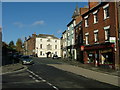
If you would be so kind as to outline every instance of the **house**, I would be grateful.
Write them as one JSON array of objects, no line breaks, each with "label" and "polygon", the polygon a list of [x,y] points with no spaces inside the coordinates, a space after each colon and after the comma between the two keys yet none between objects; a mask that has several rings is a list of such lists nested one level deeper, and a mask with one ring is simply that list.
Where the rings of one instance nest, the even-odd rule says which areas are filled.
[{"label": "house", "polygon": [[24,45],[24,50],[25,50],[24,54],[27,55],[35,55],[35,51],[36,37],[36,33],[35,33],[33,34],[32,35],[32,36],[27,37],[29,38],[25,38]]},{"label": "house", "polygon": [[116,2],[94,2],[89,2],[89,11],[85,13],[82,15],[83,21],[82,27],[83,29],[83,35],[84,49],[83,54],[84,59],[84,63],[93,65],[98,66],[107,66],[109,68],[115,68],[118,64],[118,59],[116,59],[118,43],[117,44],[118,38],[117,32],[118,30],[117,11],[116,8]]},{"label": "house", "polygon": [[[82,64],[83,62],[83,52],[81,48],[83,44],[83,36],[82,23],[82,16],[81,15],[87,11],[88,11],[88,8],[84,7],[85,8],[79,8],[77,6],[73,15],[74,20],[75,18],[76,26],[74,28],[74,32],[75,34],[74,35],[75,39],[74,37],[75,41],[75,46],[73,47],[77,50],[75,50],[77,55],[76,56],[76,60],[81,62]],[[78,11],[77,13],[76,11],[77,11]],[[75,15],[75,11],[76,13]]]},{"label": "house", "polygon": [[68,55],[67,53],[68,58],[72,59],[76,59],[76,49],[74,48],[75,42],[75,41],[74,37],[75,39],[74,34],[74,26],[76,25],[75,20],[76,19],[73,19],[68,23],[67,28],[68,28],[67,31],[67,49]]},{"label": "house", "polygon": [[67,45],[68,37],[67,39],[68,33],[67,32],[69,31],[65,30],[62,34],[62,55],[63,57],[61,58],[67,58],[68,56],[67,57],[68,54],[67,49]]},{"label": "house", "polygon": [[53,57],[54,54],[58,55],[58,57],[61,57],[61,48],[60,39],[56,37],[53,35],[44,34],[40,34],[36,36],[36,40],[35,43],[36,41],[35,48],[35,53],[36,53],[38,57]]}]

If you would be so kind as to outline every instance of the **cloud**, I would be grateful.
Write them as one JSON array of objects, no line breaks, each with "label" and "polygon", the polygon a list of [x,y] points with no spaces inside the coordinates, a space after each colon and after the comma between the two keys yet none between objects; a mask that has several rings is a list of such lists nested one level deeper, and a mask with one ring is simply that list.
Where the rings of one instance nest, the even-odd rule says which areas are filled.
[{"label": "cloud", "polygon": [[62,30],[58,30],[57,32],[58,34],[62,33]]},{"label": "cloud", "polygon": [[20,27],[20,28],[24,27],[24,24],[23,24],[19,22],[16,22],[12,24],[15,24],[13,25]]},{"label": "cloud", "polygon": [[32,25],[34,26],[39,25],[43,25],[44,23],[44,21],[42,20],[38,21],[35,21]]}]

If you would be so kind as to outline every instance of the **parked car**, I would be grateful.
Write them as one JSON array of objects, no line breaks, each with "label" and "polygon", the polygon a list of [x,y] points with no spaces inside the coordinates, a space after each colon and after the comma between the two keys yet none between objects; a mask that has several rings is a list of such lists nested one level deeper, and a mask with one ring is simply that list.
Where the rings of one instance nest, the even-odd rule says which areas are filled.
[{"label": "parked car", "polygon": [[29,64],[34,64],[34,62],[30,56],[22,56],[21,59],[22,64],[26,65]]},{"label": "parked car", "polygon": [[54,59],[58,59],[59,58],[57,54],[56,56],[55,53],[52,58]]}]

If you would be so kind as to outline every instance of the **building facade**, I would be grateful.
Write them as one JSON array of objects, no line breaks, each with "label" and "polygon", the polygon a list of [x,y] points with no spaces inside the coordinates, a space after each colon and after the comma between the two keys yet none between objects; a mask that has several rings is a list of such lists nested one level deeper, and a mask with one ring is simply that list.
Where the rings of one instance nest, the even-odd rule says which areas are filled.
[{"label": "building facade", "polygon": [[68,30],[67,28],[67,51],[68,55],[67,53],[68,58],[72,59],[76,59],[76,49],[74,48],[75,42],[75,40],[74,33],[75,35],[74,30],[74,26],[76,26],[75,19],[70,20],[72,21],[67,25]]},{"label": "building facade", "polygon": [[32,33],[32,36],[27,37],[29,38],[25,38],[24,45],[24,55],[35,55],[35,48],[36,40],[35,42],[36,36],[35,32],[33,35]]},{"label": "building facade", "polygon": [[38,57],[53,57],[54,54],[58,55],[58,57],[61,57],[61,48],[60,39],[54,36],[54,35],[40,34],[36,36],[35,52],[36,53]]},{"label": "building facade", "polygon": [[[118,41],[117,35],[116,33],[118,29],[118,24],[116,14],[116,3],[112,2],[103,2],[99,3],[89,2],[89,11],[85,13],[82,15],[83,19],[83,23],[82,25],[83,29],[83,33],[84,51],[84,63],[88,63],[97,66],[105,66],[105,65],[111,68],[115,68],[116,63],[117,64],[116,56],[117,48],[116,50],[117,44],[116,46],[116,41]],[[93,4],[93,8],[92,6]]]},{"label": "building facade", "polygon": [[68,37],[67,39],[68,33],[67,32],[69,31],[65,30],[62,34],[62,54],[63,58],[67,58],[68,53],[67,50],[67,43]]},{"label": "building facade", "polygon": [[82,16],[80,16],[88,10],[88,8],[80,8],[76,7],[76,11],[79,11],[75,13],[77,14],[74,15],[73,13],[73,16],[76,22],[76,26],[74,28],[75,35],[74,33],[75,37],[75,46],[77,56],[76,54],[76,60],[81,62],[82,64],[83,62],[83,53],[82,49],[83,43],[83,36],[82,23]]}]

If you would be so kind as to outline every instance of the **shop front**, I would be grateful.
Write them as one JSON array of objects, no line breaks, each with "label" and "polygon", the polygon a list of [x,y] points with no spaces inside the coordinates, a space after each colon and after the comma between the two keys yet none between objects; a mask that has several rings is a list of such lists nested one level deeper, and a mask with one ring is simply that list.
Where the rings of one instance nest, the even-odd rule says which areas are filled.
[{"label": "shop front", "polygon": [[85,46],[84,49],[84,63],[86,64],[90,64],[90,65],[103,67],[110,68],[114,68],[115,63],[115,59],[114,56],[115,58],[114,51],[114,44],[110,43],[108,44],[101,44],[97,45]]}]

